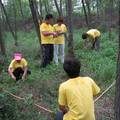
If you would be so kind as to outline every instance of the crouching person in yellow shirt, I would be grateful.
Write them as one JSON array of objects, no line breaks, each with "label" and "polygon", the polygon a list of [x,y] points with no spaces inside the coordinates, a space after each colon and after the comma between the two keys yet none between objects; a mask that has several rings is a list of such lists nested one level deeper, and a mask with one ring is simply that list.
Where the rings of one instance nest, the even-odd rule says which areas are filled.
[{"label": "crouching person in yellow shirt", "polygon": [[17,81],[20,79],[24,80],[27,75],[27,74],[31,74],[31,73],[28,69],[28,64],[26,60],[24,59],[26,58],[22,58],[22,54],[20,53],[15,53],[14,56],[14,58],[11,62],[8,69],[8,72],[12,78],[13,79]]},{"label": "crouching person in yellow shirt", "polygon": [[63,23],[63,19],[62,18],[58,18],[57,21],[57,23],[53,26],[56,33],[57,33],[57,37],[54,38],[54,43],[55,41],[54,46],[54,60],[57,65],[58,63],[58,59],[60,56],[61,63],[64,63],[64,55],[65,41],[65,35],[67,31],[66,25],[64,24]]},{"label": "crouching person in yellow shirt", "polygon": [[92,40],[92,49],[99,49],[100,47],[100,36],[101,34],[99,30],[95,29],[91,29],[85,33],[82,34],[82,39],[84,39],[84,47],[87,47],[87,44],[88,40]]},{"label": "crouching person in yellow shirt", "polygon": [[58,112],[56,116],[55,120],[95,120],[94,107],[94,105],[93,96],[97,95],[100,91],[100,89],[94,81],[89,77],[83,77],[79,76],[80,72],[80,62],[75,58],[70,58],[66,59],[63,65],[64,70],[67,74],[69,78],[69,79],[61,84],[59,88],[59,94],[58,98],[59,106],[61,112]]}]

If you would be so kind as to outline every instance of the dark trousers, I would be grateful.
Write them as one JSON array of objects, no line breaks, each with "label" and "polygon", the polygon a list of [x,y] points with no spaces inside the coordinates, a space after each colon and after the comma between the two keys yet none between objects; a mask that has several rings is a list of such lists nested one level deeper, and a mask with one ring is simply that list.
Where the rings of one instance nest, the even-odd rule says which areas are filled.
[{"label": "dark trousers", "polygon": [[49,63],[50,65],[50,63],[53,59],[53,51],[54,47],[53,49],[53,44],[42,44],[41,48],[42,46],[42,60],[41,67],[46,67]]},{"label": "dark trousers", "polygon": [[99,49],[100,47],[100,42],[98,37],[96,38],[95,39],[95,40],[92,45],[92,49],[96,49],[94,48]]},{"label": "dark trousers", "polygon": [[[14,76],[16,77],[16,81],[20,80],[20,78],[21,80],[24,72],[25,71],[21,68],[16,68],[13,72]],[[31,74],[31,70],[30,72],[28,69],[27,74]]]},{"label": "dark trousers", "polygon": [[63,116],[64,116],[63,112],[59,111],[58,111],[55,117],[55,120],[63,120]]}]

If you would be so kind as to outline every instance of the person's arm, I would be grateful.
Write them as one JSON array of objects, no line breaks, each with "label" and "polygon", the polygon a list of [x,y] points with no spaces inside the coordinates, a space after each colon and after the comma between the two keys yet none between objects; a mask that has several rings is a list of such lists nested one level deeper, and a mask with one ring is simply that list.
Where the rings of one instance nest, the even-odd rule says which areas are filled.
[{"label": "person's arm", "polygon": [[16,78],[13,73],[13,69],[12,68],[8,68],[8,72],[14,81],[15,79],[16,81]]},{"label": "person's arm", "polygon": [[64,25],[62,25],[62,30],[60,31],[58,31],[58,36],[63,35],[65,35],[67,32],[67,27]]},{"label": "person's arm", "polygon": [[55,32],[50,32],[44,31],[41,33],[45,36],[51,36],[49,35],[57,36],[57,33]]},{"label": "person's arm", "polygon": [[64,114],[68,112],[68,108],[67,110],[66,106],[62,105],[59,105],[59,108],[63,113]]},{"label": "person's arm", "polygon": [[24,80],[27,74],[28,69],[27,65],[25,68],[24,66],[24,72],[22,78]]},{"label": "person's arm", "polygon": [[58,32],[57,36],[58,34],[58,36],[65,35],[66,32]]},{"label": "person's arm", "polygon": [[93,80],[90,78],[89,78],[91,82],[92,87],[93,95],[94,96],[98,95],[100,92],[100,87],[93,81],[95,80]]}]

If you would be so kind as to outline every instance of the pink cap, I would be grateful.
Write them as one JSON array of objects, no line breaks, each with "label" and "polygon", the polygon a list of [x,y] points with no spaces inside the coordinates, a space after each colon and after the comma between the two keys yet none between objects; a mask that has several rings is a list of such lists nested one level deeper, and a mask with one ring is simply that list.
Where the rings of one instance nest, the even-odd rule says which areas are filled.
[{"label": "pink cap", "polygon": [[14,59],[17,60],[21,60],[22,58],[22,54],[20,53],[15,53],[14,55]]}]

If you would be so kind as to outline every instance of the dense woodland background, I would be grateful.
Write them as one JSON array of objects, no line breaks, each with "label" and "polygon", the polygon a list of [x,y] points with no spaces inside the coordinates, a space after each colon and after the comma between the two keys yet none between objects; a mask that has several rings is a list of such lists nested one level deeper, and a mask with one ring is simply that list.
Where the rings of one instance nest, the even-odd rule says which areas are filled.
[{"label": "dense woodland background", "polygon": [[[47,66],[46,70],[40,69],[41,56],[40,45],[40,39],[39,26],[47,13],[52,13],[54,16],[54,23],[58,16],[62,16],[68,28],[68,37],[66,40],[66,54],[73,52],[80,60],[82,65],[81,72],[81,76],[89,76],[93,78],[98,84],[101,88],[102,92],[116,79],[116,67],[118,52],[119,16],[119,0],[72,0],[72,4],[70,0],[0,0],[0,120],[42,120],[53,119],[54,115],[50,113],[36,107],[32,104],[37,103],[42,106],[55,112],[58,110],[57,98],[58,88],[60,83],[67,79],[67,77],[62,68],[62,63],[57,66],[53,63],[53,64]],[[32,72],[31,76],[24,82],[17,83],[10,78],[7,73],[7,68],[10,62],[15,51],[19,51],[23,53],[24,57],[29,61],[29,66]],[[114,103],[115,91],[114,87],[106,94],[95,104],[96,118],[98,120],[114,120]],[[91,28],[98,28],[101,32],[101,47],[100,51],[91,50],[90,48],[86,49],[83,48],[83,41],[81,37],[82,33],[86,31]],[[25,98],[25,101],[17,100],[4,91],[6,90],[14,94]]]}]

